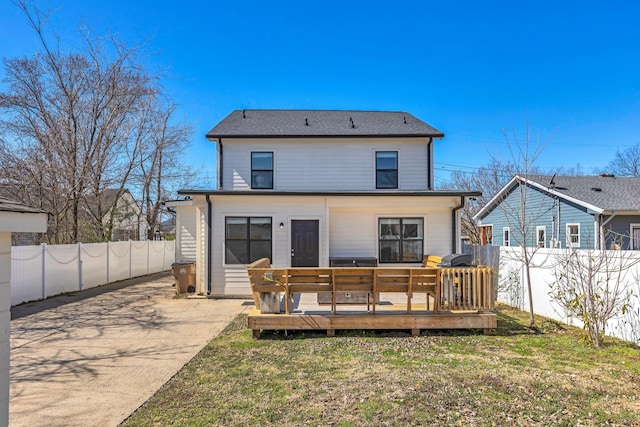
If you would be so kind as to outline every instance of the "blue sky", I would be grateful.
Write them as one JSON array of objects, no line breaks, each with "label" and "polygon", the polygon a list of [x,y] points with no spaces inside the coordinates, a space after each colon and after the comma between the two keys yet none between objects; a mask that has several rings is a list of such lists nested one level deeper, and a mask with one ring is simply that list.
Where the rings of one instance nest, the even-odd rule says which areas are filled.
[{"label": "blue sky", "polygon": [[[640,1],[547,1],[525,2],[503,1],[252,1],[207,1],[197,2],[116,0],[102,1],[40,0],[40,7],[55,10],[50,23],[66,45],[79,45],[77,27],[82,21],[99,34],[111,32],[132,45],[148,41],[149,65],[165,67],[168,77],[162,82],[180,108],[180,117],[194,124],[194,133],[186,159],[203,168],[197,185],[213,188],[214,146],[203,135],[232,110],[248,108],[406,110],[444,132],[446,137],[436,143],[436,180],[440,184],[452,169],[470,172],[495,158],[510,160],[503,131],[514,132],[523,140],[527,117],[534,141],[539,137],[545,147],[536,164],[545,170],[580,167],[586,175],[606,166],[617,151],[640,143]],[[9,57],[33,54],[38,45],[24,18],[9,0],[0,0],[0,56]]]}]

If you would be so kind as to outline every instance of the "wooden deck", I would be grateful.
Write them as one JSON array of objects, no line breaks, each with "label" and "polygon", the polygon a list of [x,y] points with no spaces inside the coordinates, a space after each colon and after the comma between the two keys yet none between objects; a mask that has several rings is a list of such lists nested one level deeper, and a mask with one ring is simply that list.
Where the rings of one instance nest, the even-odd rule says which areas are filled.
[{"label": "wooden deck", "polygon": [[379,311],[375,313],[351,312],[342,312],[334,315],[331,311],[322,312],[318,311],[308,311],[286,315],[287,314],[263,314],[256,308],[249,313],[248,326],[253,332],[254,338],[259,338],[262,330],[326,330],[328,336],[333,336],[336,330],[409,330],[413,336],[419,335],[421,330],[452,329],[480,329],[486,333],[497,327],[496,313],[463,312],[443,311],[436,313],[422,313],[418,311],[408,314],[400,310],[396,311]]},{"label": "wooden deck", "polygon": [[[247,324],[257,339],[261,330],[326,330],[328,335],[333,335],[336,330],[409,330],[414,336],[427,329],[480,329],[486,332],[497,327],[496,315],[490,311],[494,308],[493,271],[487,267],[445,268],[367,268],[272,268],[266,258],[247,267],[256,307],[249,315]],[[367,292],[367,303],[357,306],[337,304],[335,295],[340,292]],[[332,297],[330,306],[317,305],[316,295],[321,292],[329,293]]]}]

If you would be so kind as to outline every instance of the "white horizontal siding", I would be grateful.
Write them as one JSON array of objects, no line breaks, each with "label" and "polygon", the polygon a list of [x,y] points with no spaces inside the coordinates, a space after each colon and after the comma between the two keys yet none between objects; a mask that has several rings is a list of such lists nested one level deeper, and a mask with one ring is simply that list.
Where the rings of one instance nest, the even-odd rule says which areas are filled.
[{"label": "white horizontal siding", "polygon": [[451,208],[395,206],[387,206],[352,208],[338,208],[330,209],[330,257],[342,257],[351,256],[374,257],[378,258],[378,219],[386,217],[419,217],[424,219],[424,254],[439,255],[445,255],[452,252],[451,223]]},{"label": "white horizontal siding", "polygon": [[[290,221],[298,219],[318,219],[320,227],[320,265],[327,266],[329,257],[342,256],[355,256],[378,257],[377,223],[379,217],[423,217],[425,221],[425,237],[424,246],[425,254],[444,255],[451,252],[451,208],[460,203],[456,197],[432,197],[428,198],[410,197],[294,197],[257,195],[253,196],[227,196],[213,195],[212,200],[213,214],[211,255],[212,291],[213,295],[251,295],[245,265],[224,265],[225,225],[225,216],[266,216],[272,218],[273,230],[273,247],[272,265],[280,267],[290,267]],[[284,229],[278,228],[282,221]]]},{"label": "white horizontal siding", "polygon": [[[239,197],[228,196],[213,199],[213,205],[212,248],[211,252],[212,266],[212,293],[216,295],[251,295],[249,283],[245,265],[224,265],[225,241],[225,216],[258,216],[271,217],[273,229],[272,240],[272,265],[285,267],[290,266],[290,221],[296,219],[318,219],[320,226],[320,259],[327,259],[325,231],[325,198],[313,197],[295,198],[254,196]],[[282,229],[278,228],[281,222],[286,226]]]},{"label": "white horizontal siding", "polygon": [[429,148],[427,139],[414,138],[396,139],[349,139],[285,139],[275,140],[253,139],[231,140],[224,145],[223,174],[223,190],[243,190],[250,189],[251,151],[272,151],[274,155],[274,190],[285,191],[298,190],[303,191],[326,190],[354,190],[363,191],[376,189],[375,164],[375,151],[398,151],[398,170],[399,190],[428,190]]},{"label": "white horizontal siding", "polygon": [[193,206],[176,206],[177,218],[177,234],[176,261],[195,261],[198,259],[197,242],[198,230],[197,221],[198,217],[197,212],[197,207]]}]

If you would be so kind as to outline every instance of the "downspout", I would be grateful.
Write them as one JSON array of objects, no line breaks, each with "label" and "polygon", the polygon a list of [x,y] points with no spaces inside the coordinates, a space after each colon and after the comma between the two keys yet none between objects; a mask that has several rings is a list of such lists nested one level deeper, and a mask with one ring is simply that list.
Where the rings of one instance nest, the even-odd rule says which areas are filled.
[{"label": "downspout", "polygon": [[207,277],[207,295],[211,295],[211,278],[212,274],[211,261],[210,255],[212,244],[212,232],[211,234],[212,226],[212,204],[210,198],[210,194],[206,194],[207,210],[207,246],[205,251],[206,255]]},{"label": "downspout", "polygon": [[433,137],[430,137],[428,143],[428,153],[429,157],[428,164],[428,174],[427,178],[428,182],[427,182],[429,190],[433,190],[433,156],[434,152],[433,145]]},{"label": "downspout", "polygon": [[218,153],[218,189],[222,190],[223,189],[223,149],[222,138],[219,138],[218,143],[219,148]]},{"label": "downspout", "polygon": [[465,206],[465,197],[461,195],[460,200],[460,205],[452,209],[452,253],[456,253],[457,247],[457,243],[458,243],[456,238],[457,234],[457,212]]}]

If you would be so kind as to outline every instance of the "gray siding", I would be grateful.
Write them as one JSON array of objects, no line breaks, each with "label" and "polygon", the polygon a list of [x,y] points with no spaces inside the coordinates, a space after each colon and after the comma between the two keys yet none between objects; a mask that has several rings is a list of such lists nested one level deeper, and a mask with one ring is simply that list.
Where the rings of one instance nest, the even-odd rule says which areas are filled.
[{"label": "gray siding", "polygon": [[[630,242],[630,238],[631,224],[635,224],[640,225],[640,215],[620,215],[618,216],[614,216],[604,227],[604,232],[607,243],[606,242],[607,248],[611,248],[612,244],[616,243],[621,246],[622,249],[631,249]],[[602,222],[607,221],[608,217],[605,217]]]}]

